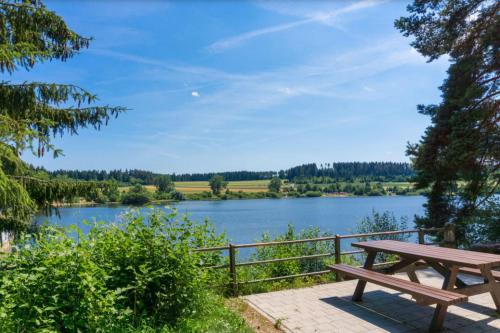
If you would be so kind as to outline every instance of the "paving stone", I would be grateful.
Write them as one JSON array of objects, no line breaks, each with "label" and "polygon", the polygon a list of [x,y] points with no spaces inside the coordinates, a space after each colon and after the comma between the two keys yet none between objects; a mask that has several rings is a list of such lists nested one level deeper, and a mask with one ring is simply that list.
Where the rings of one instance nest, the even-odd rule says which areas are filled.
[{"label": "paving stone", "polygon": [[[356,285],[356,279],[337,283],[318,285],[313,287],[251,295],[242,298],[273,321],[281,319],[287,332],[296,333],[330,333],[334,332],[351,333],[377,332],[408,333],[426,332],[430,323],[435,306],[418,306],[410,296],[393,290],[368,283],[366,288],[363,302],[355,303],[350,300]],[[496,314],[494,305],[490,295],[487,293],[471,297],[468,303],[450,307],[444,324],[446,333],[491,332],[500,332],[500,319]],[[442,284],[442,278],[430,269],[417,272],[422,283],[440,288]],[[405,274],[397,274],[400,278],[408,279]]]}]

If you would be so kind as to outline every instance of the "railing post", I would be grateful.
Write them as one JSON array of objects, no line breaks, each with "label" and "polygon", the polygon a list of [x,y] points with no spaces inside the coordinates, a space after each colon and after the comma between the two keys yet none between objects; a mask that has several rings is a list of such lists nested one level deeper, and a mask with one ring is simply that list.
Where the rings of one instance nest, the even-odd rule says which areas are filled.
[{"label": "railing post", "polygon": [[[340,235],[336,234],[335,237],[335,254],[334,252],[335,258],[335,262],[336,264],[340,264],[341,262],[341,249],[340,242],[341,240]],[[337,271],[336,276],[336,281],[338,282],[342,281],[342,277]]]},{"label": "railing post", "polygon": [[236,254],[235,247],[233,244],[229,244],[229,265],[231,281],[231,288],[233,296],[237,296],[238,294],[237,271],[236,273]]},{"label": "railing post", "polygon": [[455,229],[455,225],[452,223],[446,223],[444,227],[443,236],[443,246],[446,247],[456,247]]},{"label": "railing post", "polygon": [[418,240],[419,244],[425,244],[425,232],[422,228],[418,229]]}]

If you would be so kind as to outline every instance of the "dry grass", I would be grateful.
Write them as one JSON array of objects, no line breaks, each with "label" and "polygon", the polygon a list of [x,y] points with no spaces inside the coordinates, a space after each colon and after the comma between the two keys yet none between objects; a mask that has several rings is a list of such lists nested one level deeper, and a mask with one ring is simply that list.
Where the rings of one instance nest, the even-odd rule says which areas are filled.
[{"label": "dry grass", "polygon": [[[267,185],[268,187],[269,180],[257,180],[253,181],[240,181],[228,182],[228,187],[231,191],[236,192],[240,191],[249,193],[262,192],[267,192],[268,190]],[[201,193],[205,191],[211,191],[208,181],[186,181],[184,182],[175,182],[175,186],[176,190],[185,193]],[[146,185],[145,188],[152,192],[156,191],[156,187],[152,185]],[[120,187],[120,191],[123,192],[127,191],[131,186],[126,186],[124,187]]]},{"label": "dry grass", "polygon": [[[236,191],[249,192],[267,192],[267,186],[269,182],[268,180],[258,180],[254,181],[236,181],[228,183],[228,187],[231,191],[238,192]],[[187,182],[175,182],[175,186],[178,191],[185,193],[199,193],[205,191],[210,191],[209,183],[206,181],[191,181]]]},{"label": "dry grass", "polygon": [[243,317],[248,326],[252,328],[255,332],[260,333],[284,333],[279,327],[281,322],[274,323],[265,317],[241,299],[237,298],[226,299],[226,304],[229,308],[238,313]]}]

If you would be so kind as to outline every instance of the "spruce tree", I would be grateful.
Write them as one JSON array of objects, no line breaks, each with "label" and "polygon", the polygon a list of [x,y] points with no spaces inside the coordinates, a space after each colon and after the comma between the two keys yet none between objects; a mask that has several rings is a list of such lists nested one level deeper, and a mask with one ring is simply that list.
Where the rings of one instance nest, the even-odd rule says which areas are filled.
[{"label": "spruce tree", "polygon": [[[456,0],[416,0],[408,8],[410,15],[397,20],[395,25],[404,35],[413,37],[412,46],[431,61],[447,54],[451,63],[445,81],[441,87],[442,99],[438,105],[418,105],[419,112],[431,118],[431,123],[418,144],[409,144],[407,152],[412,159],[416,175],[417,188],[430,188],[426,205],[426,216],[417,221],[421,226],[440,227],[449,222],[456,222],[462,241],[466,242],[466,233],[478,227],[489,229],[486,224],[499,224],[498,197],[500,171],[500,111],[498,81],[500,77],[500,60],[499,56],[500,40],[500,1]],[[489,208],[496,210],[486,215],[495,217],[487,221],[481,218]],[[492,234],[486,231],[485,238],[498,239],[500,234]]]},{"label": "spruce tree", "polygon": [[29,70],[39,63],[55,60],[66,61],[88,46],[91,40],[75,33],[67,26],[63,19],[45,7],[43,3],[37,0],[25,0],[23,1],[0,1],[0,68],[3,78],[0,82],[0,230],[16,231],[24,230],[30,226],[33,215],[38,209],[50,209],[52,204],[75,196],[80,196],[96,189],[96,183],[55,180],[43,176],[20,159],[21,153],[29,151],[39,157],[51,152],[55,158],[62,153],[53,145],[50,140],[56,135],[77,135],[79,129],[89,127],[99,130],[111,117],[115,117],[125,109],[121,107],[96,106],[97,96],[75,85],[40,82],[13,83],[9,81],[20,70]]}]

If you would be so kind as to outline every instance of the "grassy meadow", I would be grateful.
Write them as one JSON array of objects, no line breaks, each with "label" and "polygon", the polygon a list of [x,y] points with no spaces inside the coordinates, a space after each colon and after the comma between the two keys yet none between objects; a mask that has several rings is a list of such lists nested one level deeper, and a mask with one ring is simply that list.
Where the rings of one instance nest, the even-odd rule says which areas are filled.
[{"label": "grassy meadow", "polygon": [[[269,180],[255,180],[251,181],[236,181],[228,182],[228,188],[232,191],[236,192],[240,191],[250,193],[267,192]],[[211,191],[208,181],[186,181],[184,182],[175,182],[175,186],[176,190],[184,194],[201,193],[207,191]],[[153,193],[157,188],[153,185],[146,185],[145,188],[146,188]],[[121,192],[125,192],[131,186],[126,186],[124,187],[120,187]]]},{"label": "grassy meadow", "polygon": [[[268,188],[269,180],[254,180],[250,181],[228,181],[228,189],[233,192],[258,193],[267,192]],[[211,191],[208,181],[180,181],[175,183],[174,181],[176,190],[184,194],[192,194],[207,192]],[[398,188],[411,188],[412,184],[409,182],[381,182],[382,186],[387,190],[395,187]],[[154,192],[157,188],[153,185],[145,185],[144,187],[151,192]],[[120,187],[120,191],[125,193],[131,186]],[[283,184],[283,188],[288,188],[296,186],[292,183],[287,184]],[[348,182],[338,182],[344,187]],[[371,186],[375,186],[378,182],[370,182]],[[350,183],[353,184],[362,184],[360,183]],[[329,184],[320,184],[324,186]]]}]

